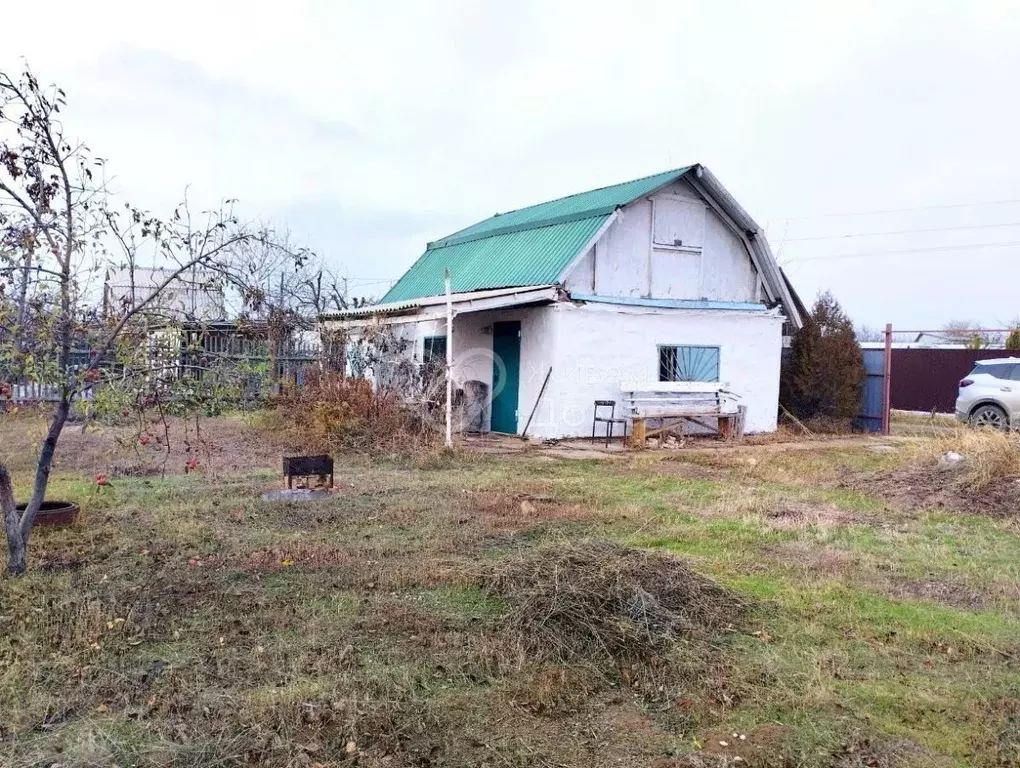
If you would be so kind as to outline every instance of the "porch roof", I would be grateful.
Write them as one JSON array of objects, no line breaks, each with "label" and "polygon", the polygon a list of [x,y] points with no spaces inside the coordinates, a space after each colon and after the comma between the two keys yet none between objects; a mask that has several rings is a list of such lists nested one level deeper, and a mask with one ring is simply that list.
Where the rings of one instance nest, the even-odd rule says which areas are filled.
[{"label": "porch roof", "polygon": [[[456,293],[451,293],[450,299],[456,314],[532,304],[544,304],[556,301],[562,291],[556,285],[541,285]],[[395,318],[390,322],[400,322],[404,319],[415,320],[445,316],[447,298],[443,295],[379,304],[322,315],[322,322],[341,322],[345,324],[362,324],[374,318],[385,320]]]}]

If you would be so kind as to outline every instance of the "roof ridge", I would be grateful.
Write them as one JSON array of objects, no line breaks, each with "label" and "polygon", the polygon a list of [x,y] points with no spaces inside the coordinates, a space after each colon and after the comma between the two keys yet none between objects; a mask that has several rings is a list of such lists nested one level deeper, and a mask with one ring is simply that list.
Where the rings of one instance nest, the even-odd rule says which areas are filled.
[{"label": "roof ridge", "polygon": [[[456,233],[435,241],[431,241],[426,244],[426,250],[432,250],[509,234],[521,231],[541,229],[592,218],[603,217],[611,213],[621,206],[615,205],[588,209],[581,212],[559,216],[533,223],[520,223],[489,229],[479,233],[465,234]],[[468,227],[460,233],[472,228]]]},{"label": "roof ridge", "polygon": [[499,212],[488,218],[494,218],[522,211],[539,206],[557,202],[584,195],[601,191],[615,187],[647,180],[656,177],[688,170],[693,166],[689,165],[661,171],[643,176],[572,193],[518,208]]}]

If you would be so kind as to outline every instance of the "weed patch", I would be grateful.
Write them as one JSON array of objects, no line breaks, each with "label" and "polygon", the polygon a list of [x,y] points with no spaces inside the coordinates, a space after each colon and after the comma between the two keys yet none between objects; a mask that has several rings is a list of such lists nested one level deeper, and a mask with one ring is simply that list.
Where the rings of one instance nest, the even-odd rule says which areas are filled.
[{"label": "weed patch", "polygon": [[[853,473],[839,483],[844,487],[879,496],[907,509],[943,509],[956,512],[1006,518],[1015,517],[1020,509],[1020,437],[1015,433],[959,427],[952,431],[939,433],[925,440],[915,441],[909,449],[906,464],[899,467]],[[958,453],[963,461],[957,466],[947,468],[939,465],[939,458],[949,452]]]}]

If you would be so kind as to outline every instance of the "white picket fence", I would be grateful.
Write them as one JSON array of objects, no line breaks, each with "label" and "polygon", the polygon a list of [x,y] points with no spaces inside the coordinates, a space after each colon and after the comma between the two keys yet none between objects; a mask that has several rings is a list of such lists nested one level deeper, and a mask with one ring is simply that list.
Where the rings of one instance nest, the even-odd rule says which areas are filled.
[{"label": "white picket fence", "polygon": [[27,404],[59,401],[60,395],[60,387],[56,385],[49,385],[36,382],[16,383],[11,386],[10,400],[15,404]]}]

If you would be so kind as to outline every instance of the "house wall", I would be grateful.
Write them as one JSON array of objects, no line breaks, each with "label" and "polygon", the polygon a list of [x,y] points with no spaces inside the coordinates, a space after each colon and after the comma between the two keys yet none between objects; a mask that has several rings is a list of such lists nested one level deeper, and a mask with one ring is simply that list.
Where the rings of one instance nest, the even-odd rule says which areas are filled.
[{"label": "house wall", "polygon": [[[555,348],[555,317],[543,307],[526,307],[491,311],[462,313],[454,317],[452,377],[456,387],[462,387],[467,380],[479,380],[487,385],[491,398],[493,386],[493,347],[492,324],[497,322],[521,321],[521,358],[518,407],[518,427],[522,430],[534,405],[546,374],[552,364]],[[421,362],[423,358],[425,338],[431,336],[447,336],[446,319],[393,323],[390,327],[395,336],[410,341],[402,356]],[[539,419],[551,407],[544,397],[535,418]],[[486,430],[491,427],[487,416]]]},{"label": "house wall", "polygon": [[[556,347],[555,338],[555,316],[545,307],[526,308],[467,313],[457,316],[454,321],[454,355],[453,378],[458,386],[471,379],[481,381],[488,385],[491,399],[493,384],[493,339],[491,329],[494,322],[521,321],[521,361],[518,400],[518,431],[522,430],[535,403],[546,373],[553,364]],[[544,396],[534,419],[549,418],[550,401]]]},{"label": "house wall", "polygon": [[542,437],[590,436],[595,399],[621,400],[620,383],[627,381],[658,381],[658,344],[720,346],[720,379],[747,407],[746,432],[772,431],[776,428],[783,318],[776,312],[759,311],[653,309],[610,305],[559,303],[544,310],[549,316],[556,348],[553,376],[528,435]]},{"label": "house wall", "polygon": [[[648,197],[628,205],[599,241],[575,266],[565,280],[567,290],[609,296],[687,299],[706,299],[744,302],[761,300],[760,279],[742,240],[707,204],[697,191],[685,181],[681,180]],[[653,206],[655,201],[688,200],[705,204],[705,227],[700,251],[655,247],[653,243]]]},{"label": "house wall", "polygon": [[[590,436],[595,399],[621,400],[620,383],[630,381],[658,381],[658,345],[699,345],[720,347],[720,379],[747,407],[746,432],[773,431],[776,427],[783,317],[776,311],[665,309],[589,303],[561,302],[547,306],[465,313],[455,316],[453,340],[453,379],[458,388],[471,379],[482,381],[493,391],[492,323],[517,320],[521,321],[521,362],[517,429],[522,432],[547,374],[552,367],[551,377],[534,416],[528,435],[536,438]],[[421,360],[425,336],[446,335],[445,319],[397,324],[395,331],[414,342],[404,354]]]}]

